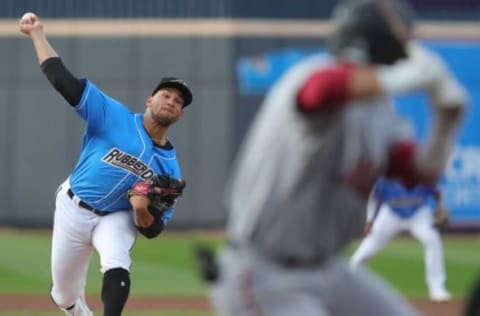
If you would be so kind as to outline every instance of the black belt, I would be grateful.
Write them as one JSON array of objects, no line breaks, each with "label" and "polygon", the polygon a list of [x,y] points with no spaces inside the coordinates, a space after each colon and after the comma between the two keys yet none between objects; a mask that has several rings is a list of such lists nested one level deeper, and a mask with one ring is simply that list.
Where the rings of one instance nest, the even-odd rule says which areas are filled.
[{"label": "black belt", "polygon": [[[104,216],[109,214],[112,212],[102,211],[95,209],[83,201],[79,199],[78,205],[83,208],[94,213],[95,214],[99,216]],[[67,194],[72,200],[75,195],[71,189],[70,187],[67,191]]]},{"label": "black belt", "polygon": [[[304,259],[297,258],[293,256],[274,256],[266,255],[267,259],[268,258],[277,264],[286,268],[312,268],[321,266],[326,261],[322,258]],[[236,242],[229,239],[228,238],[227,243],[231,248],[235,250],[240,248],[240,245]]]}]

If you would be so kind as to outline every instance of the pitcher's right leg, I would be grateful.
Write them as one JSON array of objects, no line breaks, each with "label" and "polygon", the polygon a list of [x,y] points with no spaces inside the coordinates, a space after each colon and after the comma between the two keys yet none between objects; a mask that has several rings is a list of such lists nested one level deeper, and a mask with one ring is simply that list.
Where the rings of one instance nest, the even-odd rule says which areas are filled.
[{"label": "pitcher's right leg", "polygon": [[93,248],[90,241],[90,236],[96,221],[96,215],[75,205],[72,201],[66,194],[66,186],[62,185],[63,188],[57,193],[56,206],[53,229],[51,259],[52,288],[50,293],[53,301],[61,308],[67,309],[73,307],[84,294],[84,290],[89,263]]}]

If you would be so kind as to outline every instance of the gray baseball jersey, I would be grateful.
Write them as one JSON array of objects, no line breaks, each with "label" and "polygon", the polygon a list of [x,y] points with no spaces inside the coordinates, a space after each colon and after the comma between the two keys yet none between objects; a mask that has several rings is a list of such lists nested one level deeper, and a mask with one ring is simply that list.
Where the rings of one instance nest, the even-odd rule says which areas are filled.
[{"label": "gray baseball jersey", "polygon": [[272,258],[293,258],[310,262],[317,262],[337,251],[361,232],[364,224],[366,197],[347,184],[345,179],[361,165],[370,167],[363,172],[374,172],[380,174],[386,165],[389,147],[395,142],[411,137],[411,130],[406,122],[395,113],[388,98],[381,96],[367,101],[347,104],[339,110],[307,114],[299,111],[296,105],[296,95],[303,82],[315,71],[333,64],[331,58],[323,55],[309,58],[288,71],[270,91],[256,117],[240,151],[226,194],[227,207],[230,211],[227,229],[229,237],[236,243],[247,244]]}]

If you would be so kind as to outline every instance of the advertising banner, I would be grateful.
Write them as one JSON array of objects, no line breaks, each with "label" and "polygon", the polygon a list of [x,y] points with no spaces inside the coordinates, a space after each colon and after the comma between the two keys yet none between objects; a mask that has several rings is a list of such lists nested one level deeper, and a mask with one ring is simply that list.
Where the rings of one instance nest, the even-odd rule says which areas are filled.
[{"label": "advertising banner", "polygon": [[[480,227],[480,71],[480,42],[444,41],[425,41],[424,44],[436,51],[443,57],[455,75],[467,89],[471,97],[467,114],[440,184],[442,189],[444,202],[451,212],[451,225],[458,227]],[[307,49],[295,47],[290,47],[283,49],[276,49],[252,56],[239,56],[236,65],[239,100],[263,96],[272,84],[292,65],[311,54],[324,53],[324,49],[320,47],[316,49]],[[395,108],[409,119],[415,130],[419,142],[424,142],[433,115],[426,95],[418,93],[398,97],[394,99]]]}]

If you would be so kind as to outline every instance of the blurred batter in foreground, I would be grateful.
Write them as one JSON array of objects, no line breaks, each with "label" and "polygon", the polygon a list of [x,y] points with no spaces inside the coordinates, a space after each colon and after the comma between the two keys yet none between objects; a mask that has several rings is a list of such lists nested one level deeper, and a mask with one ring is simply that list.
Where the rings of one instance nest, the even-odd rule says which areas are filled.
[{"label": "blurred batter in foreground", "polygon": [[[382,175],[412,184],[435,181],[442,173],[452,146],[467,98],[463,89],[437,55],[412,42],[410,17],[399,1],[343,1],[335,11],[329,45],[332,56],[314,56],[294,65],[269,91],[245,139],[235,163],[226,194],[229,215],[227,227],[228,244],[221,252],[219,258],[220,276],[212,285],[212,301],[219,315],[349,316],[353,315],[384,316],[417,315],[412,307],[386,284],[364,270],[354,273],[341,253],[345,245],[361,234],[365,221],[365,210],[367,199],[378,177]],[[434,119],[427,142],[423,147],[417,146],[403,118],[395,113],[390,102],[390,95],[420,89],[427,91],[434,114]]]}]

